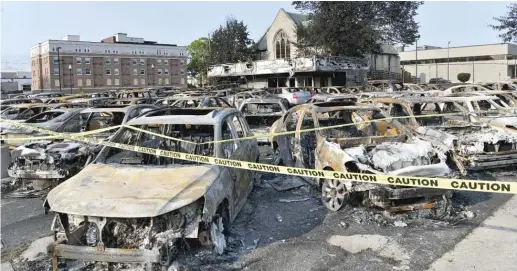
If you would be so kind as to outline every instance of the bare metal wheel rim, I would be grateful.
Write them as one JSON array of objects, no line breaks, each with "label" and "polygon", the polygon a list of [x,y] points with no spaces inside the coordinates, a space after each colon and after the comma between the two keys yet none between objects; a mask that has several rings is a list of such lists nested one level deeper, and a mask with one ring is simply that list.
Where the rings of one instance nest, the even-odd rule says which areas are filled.
[{"label": "bare metal wheel rim", "polygon": [[343,205],[345,200],[348,196],[348,192],[346,188],[344,183],[340,182],[339,180],[331,179],[324,179],[322,186],[322,200],[325,206],[329,209],[333,211],[338,211]]}]

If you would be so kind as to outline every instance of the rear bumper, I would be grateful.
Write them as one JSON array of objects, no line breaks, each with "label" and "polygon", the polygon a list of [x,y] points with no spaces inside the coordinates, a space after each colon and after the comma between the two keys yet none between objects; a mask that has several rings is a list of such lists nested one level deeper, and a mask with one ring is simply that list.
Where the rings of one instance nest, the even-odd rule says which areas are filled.
[{"label": "rear bumper", "polygon": [[48,254],[52,257],[60,257],[68,259],[77,259],[89,261],[113,262],[136,263],[160,263],[160,253],[156,251],[144,249],[127,249],[105,248],[99,247],[77,246],[53,243],[47,247]]},{"label": "rear bumper", "polygon": [[63,170],[47,170],[49,171],[41,170],[18,169],[8,169],[8,174],[9,176],[14,178],[31,179],[59,179],[66,178],[70,175],[67,171]]},{"label": "rear bumper", "polygon": [[506,167],[514,165],[517,165],[517,151],[509,151],[507,152],[501,152],[495,153],[497,152],[490,153],[476,154],[468,157],[468,164],[465,169],[474,171],[479,170],[499,168]]}]

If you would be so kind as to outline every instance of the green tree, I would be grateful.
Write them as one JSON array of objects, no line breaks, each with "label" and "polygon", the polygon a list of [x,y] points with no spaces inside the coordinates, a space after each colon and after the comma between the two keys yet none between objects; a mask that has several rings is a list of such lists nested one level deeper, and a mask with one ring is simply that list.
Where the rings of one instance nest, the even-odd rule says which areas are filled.
[{"label": "green tree", "polygon": [[330,55],[363,56],[369,53],[377,53],[381,51],[382,44],[389,43],[413,44],[417,40],[418,34],[418,24],[414,19],[417,14],[417,9],[424,2],[366,1],[353,2],[305,1],[292,1],[296,9],[308,15],[308,20],[302,23],[297,24],[296,30],[297,40],[295,44],[298,49],[299,55]]},{"label": "green tree", "polygon": [[488,25],[495,30],[504,32],[498,35],[504,42],[513,42],[511,41],[517,42],[517,3],[513,3],[509,6],[507,6],[508,10],[507,15],[493,18],[498,22],[498,25]]},{"label": "green tree", "polygon": [[220,64],[225,63],[233,63],[252,59],[253,53],[252,44],[253,46],[253,40],[249,38],[249,34],[246,26],[243,21],[238,21],[232,17],[228,17],[224,25],[222,25],[212,33],[211,38],[210,50],[211,52],[212,63],[216,63]]},{"label": "green tree", "polygon": [[194,74],[200,74],[206,78],[207,71],[209,60],[209,42],[208,38],[203,37],[194,41],[186,47],[189,53],[190,61],[187,66],[187,70]]},{"label": "green tree", "polygon": [[460,82],[464,83],[470,80],[470,78],[471,74],[469,73],[459,73],[457,74],[457,78]]}]

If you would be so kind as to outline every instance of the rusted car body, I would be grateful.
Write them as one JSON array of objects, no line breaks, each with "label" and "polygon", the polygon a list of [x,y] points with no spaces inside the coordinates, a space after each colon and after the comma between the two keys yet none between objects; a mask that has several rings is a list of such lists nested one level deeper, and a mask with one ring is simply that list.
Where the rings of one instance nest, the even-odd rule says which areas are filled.
[{"label": "rusted car body", "polygon": [[[56,213],[52,225],[56,241],[48,248],[56,266],[59,258],[78,259],[90,261],[136,263],[146,264],[148,271],[160,266],[165,268],[170,265],[177,251],[176,242],[184,238],[197,239],[203,244],[212,245],[217,253],[223,253],[226,245],[224,234],[245,203],[253,187],[256,172],[249,170],[202,164],[204,160],[200,155],[244,161],[258,161],[259,151],[254,139],[222,143],[195,144],[176,141],[123,127],[110,141],[126,144],[188,153],[193,160],[187,161],[107,147],[100,152],[95,161],[78,174],[55,188],[49,193],[44,205],[46,209]],[[247,136],[252,134],[238,109],[181,109],[168,107],[150,111],[126,124],[151,132],[199,143]]]},{"label": "rusted car body", "polygon": [[[409,98],[404,100],[400,99],[382,98],[372,99],[371,104],[383,109],[383,111],[392,116],[408,116],[408,118],[398,120],[414,131],[419,137],[429,142],[447,154],[450,163],[454,164],[460,172],[465,175],[467,170],[480,170],[517,165],[517,134],[508,131],[497,127],[493,127],[481,122],[479,116],[472,112],[478,101],[491,101],[498,98],[494,97],[423,97],[421,98]],[[458,114],[447,116],[431,116],[423,118],[415,118],[415,116],[442,114]]]},{"label": "rusted car body", "polygon": [[[251,98],[243,101],[239,109],[246,119],[246,120],[254,135],[268,135],[272,124],[286,113],[288,109],[288,104],[285,100],[277,98]],[[257,138],[258,144],[265,144],[269,143],[269,137],[265,136],[266,137]]]},{"label": "rusted car body", "polygon": [[[56,184],[74,175],[84,167],[88,160],[94,157],[98,152],[102,146],[84,144],[59,140],[43,140],[28,143],[18,147],[11,152],[11,163],[8,169],[9,176],[13,178],[15,183],[21,184],[25,190],[28,184],[34,185],[35,180],[39,185],[36,189],[42,189]],[[84,109],[67,121],[65,124],[68,130],[75,132],[83,132],[96,130],[122,124],[148,110],[156,109],[157,107],[153,105],[135,105],[137,106],[115,107],[108,108],[102,107]],[[100,140],[106,139],[113,134],[114,130],[91,135],[91,136]]]},{"label": "rusted car body", "polygon": [[[413,136],[410,131],[394,120],[387,120],[370,123],[359,123],[368,120],[384,118],[387,117],[376,107],[351,103],[347,106],[336,106],[332,103],[302,105],[293,108],[272,126],[272,132],[294,131],[294,134],[274,136],[272,145],[279,162],[289,166],[303,168],[335,171],[341,174],[354,173],[384,174],[406,176],[434,177],[449,174],[449,169],[445,162],[445,155],[427,143]],[[446,191],[436,189],[411,187],[397,186],[380,185],[354,181],[353,174],[349,174],[348,181],[344,181],[320,178],[308,181],[321,187],[323,202],[328,209],[337,211],[351,194],[362,192],[367,194],[367,199],[377,206],[393,211],[422,208],[430,208],[434,206],[431,198],[442,196]],[[306,132],[299,132],[303,129],[324,127],[327,129]],[[335,125],[348,125],[336,129]]]}]

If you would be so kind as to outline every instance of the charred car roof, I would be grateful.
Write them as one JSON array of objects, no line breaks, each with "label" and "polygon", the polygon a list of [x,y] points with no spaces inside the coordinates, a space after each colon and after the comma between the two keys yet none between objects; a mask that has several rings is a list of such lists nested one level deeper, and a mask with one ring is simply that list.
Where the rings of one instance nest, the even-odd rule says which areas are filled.
[{"label": "charred car roof", "polygon": [[163,124],[172,124],[170,123],[179,124],[206,125],[215,125],[223,120],[227,116],[234,113],[240,113],[239,109],[233,108],[190,108],[186,109],[182,108],[174,108],[162,108],[155,110],[146,112],[146,113],[128,122],[127,125]]}]

